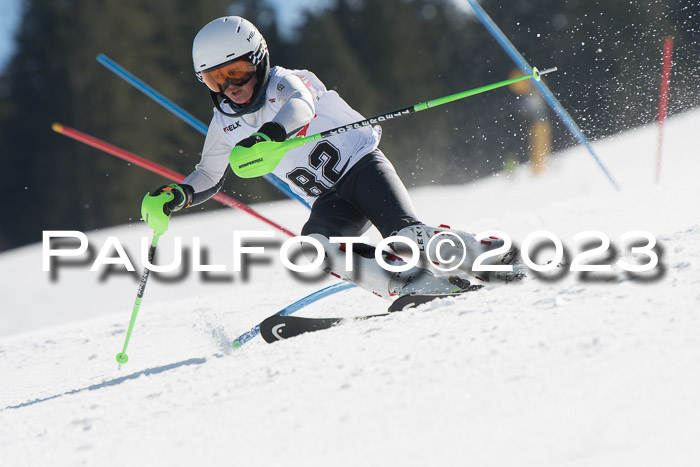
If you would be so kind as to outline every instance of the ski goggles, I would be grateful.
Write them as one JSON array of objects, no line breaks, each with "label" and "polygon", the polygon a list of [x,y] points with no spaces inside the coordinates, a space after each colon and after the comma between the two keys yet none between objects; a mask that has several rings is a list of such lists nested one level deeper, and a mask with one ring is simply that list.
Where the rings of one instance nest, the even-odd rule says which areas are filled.
[{"label": "ski goggles", "polygon": [[201,72],[201,76],[204,83],[213,91],[217,93],[222,93],[228,83],[238,86],[242,86],[249,82],[254,77],[256,70],[256,66],[247,58],[243,57],[214,68]]}]

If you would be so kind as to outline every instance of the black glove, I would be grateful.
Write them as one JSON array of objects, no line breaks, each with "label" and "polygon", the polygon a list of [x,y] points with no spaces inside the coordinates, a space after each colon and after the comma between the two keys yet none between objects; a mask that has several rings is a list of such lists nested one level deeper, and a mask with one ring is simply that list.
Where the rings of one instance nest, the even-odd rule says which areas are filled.
[{"label": "black glove", "polygon": [[172,200],[163,204],[163,212],[169,216],[174,212],[187,207],[191,204],[195,190],[189,185],[183,184],[175,184],[165,185],[160,187],[150,194],[153,196],[157,196],[166,191],[170,192],[173,196]]},{"label": "black glove", "polygon": [[274,121],[270,121],[262,125],[258,131],[245,138],[237,143],[236,146],[241,146],[247,148],[251,147],[259,142],[266,141],[282,142],[286,140],[286,130],[282,125]]}]

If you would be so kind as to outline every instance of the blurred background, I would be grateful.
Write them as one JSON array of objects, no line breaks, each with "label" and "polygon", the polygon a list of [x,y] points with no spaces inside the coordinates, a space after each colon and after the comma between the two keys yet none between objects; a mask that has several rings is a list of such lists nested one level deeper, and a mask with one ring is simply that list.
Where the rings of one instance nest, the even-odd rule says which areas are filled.
[{"label": "blurred background", "polygon": [[[142,195],[167,180],[53,132],[50,125],[57,121],[187,174],[199,160],[204,137],[96,62],[97,53],[104,53],[207,124],[213,111],[207,90],[193,75],[190,44],[199,29],[212,19],[230,14],[244,16],[258,26],[268,42],[272,65],[313,70],[321,80],[366,117],[504,79],[514,74],[514,64],[470,12],[466,2],[455,0],[260,0],[191,2],[183,0],[148,2],[129,0],[0,0],[2,11],[0,49],[0,251],[40,241],[43,230],[89,230],[139,221]],[[663,39],[668,36],[675,38],[668,114],[677,114],[700,105],[700,2],[692,0],[484,0],[480,3],[531,64],[541,69],[556,66],[560,69],[545,81],[591,140],[656,120]],[[486,176],[505,176],[532,157],[533,149],[549,152],[575,145],[576,141],[527,86],[502,89],[384,124],[382,147],[408,186],[463,184]],[[247,204],[285,198],[263,180],[244,180],[231,176],[223,191]],[[462,209],[465,200],[444,200]],[[217,209],[215,202],[194,209]],[[538,143],[532,133],[547,134]],[[546,171],[546,161],[532,166]]]}]

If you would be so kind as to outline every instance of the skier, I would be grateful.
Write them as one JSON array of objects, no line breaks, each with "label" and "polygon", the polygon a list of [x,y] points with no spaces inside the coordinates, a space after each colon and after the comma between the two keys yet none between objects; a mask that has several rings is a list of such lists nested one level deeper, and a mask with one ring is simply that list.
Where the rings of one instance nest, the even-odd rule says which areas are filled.
[{"label": "skier", "polygon": [[[406,237],[415,242],[435,262],[437,242],[429,242],[436,234],[448,233],[461,239],[440,252],[442,257],[465,257],[460,269],[474,276],[470,266],[478,255],[503,245],[503,241],[493,238],[478,242],[473,235],[447,228],[426,226],[417,217],[407,192],[391,163],[378,148],[382,128],[368,127],[346,132],[290,150],[272,173],[312,206],[310,215],[302,230],[302,235],[313,237],[323,245],[325,252],[323,270],[385,298],[415,294],[442,294],[459,293],[477,288],[464,278],[436,276],[425,268],[415,267],[408,271],[392,273],[381,268],[374,258],[374,250],[368,245],[354,244],[355,271],[345,271],[345,252],[342,245],[328,241],[330,237],[360,236],[373,224],[385,238],[393,235]],[[234,146],[249,148],[262,141],[281,142],[299,135],[313,134],[363,119],[362,115],[355,111],[335,91],[329,91],[311,71],[270,67],[269,54],[264,38],[252,23],[241,17],[229,16],[214,20],[200,30],[193,41],[193,59],[196,77],[208,87],[215,109],[205,140],[200,163],[182,183],[163,186],[151,193],[149,202],[144,204],[146,222],[169,216],[174,212],[204,202],[220,190],[229,169],[229,154]],[[503,255],[494,257],[483,264],[510,263],[516,257],[513,250]],[[406,264],[398,257],[383,251],[385,262],[395,265]],[[507,281],[521,274],[492,273]]]}]

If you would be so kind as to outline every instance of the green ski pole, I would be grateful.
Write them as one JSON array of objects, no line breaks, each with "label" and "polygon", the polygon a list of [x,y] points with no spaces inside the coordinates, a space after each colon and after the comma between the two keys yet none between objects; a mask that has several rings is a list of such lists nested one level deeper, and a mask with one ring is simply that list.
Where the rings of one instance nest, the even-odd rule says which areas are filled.
[{"label": "green ski pole", "polygon": [[[143,199],[141,209],[141,214],[143,219],[150,228],[153,229],[154,234],[148,254],[148,264],[153,264],[153,260],[160,237],[167,231],[171,213],[170,209],[166,213],[166,206],[174,199],[173,190],[181,190],[176,183],[163,188],[154,194],[146,193]],[[140,306],[150,272],[150,270],[147,265],[143,271],[126,336],[122,352],[116,354],[116,359],[119,364],[124,364],[129,360],[126,352],[134,325]]]},{"label": "green ski pole", "polygon": [[[150,269],[146,266],[143,271],[140,282],[129,325],[127,331],[122,351],[116,355],[116,360],[120,365],[127,363],[128,359],[126,352],[134,325],[140,306],[150,272]],[[153,261],[159,239],[164,232],[154,231],[154,234],[148,254],[148,260],[149,264],[153,264]]]},{"label": "green ski pole", "polygon": [[[166,214],[165,207],[173,198],[173,189],[179,189],[175,183],[166,187],[154,194],[146,193],[141,204],[141,216],[148,226],[153,229],[153,241],[151,241],[151,246],[148,250],[148,264],[153,264],[153,258],[156,253],[156,248],[161,235],[168,231],[168,224],[170,221],[170,210]],[[148,279],[151,270],[146,265],[143,269],[134,307],[124,341],[124,348],[117,355],[117,361],[120,365],[129,361],[129,357],[126,354],[126,348],[129,344],[129,342],[139,310]]]},{"label": "green ski pole", "polygon": [[232,149],[229,158],[230,165],[236,175],[242,178],[251,178],[265,175],[274,170],[287,152],[292,149],[308,143],[356,129],[362,128],[448,103],[482,93],[528,79],[540,80],[542,75],[557,71],[556,67],[540,71],[534,67],[532,73],[476,88],[429,101],[328,130],[311,136],[293,138],[283,142],[272,142],[265,134],[255,133],[267,140],[258,143],[249,148],[237,146]]}]

